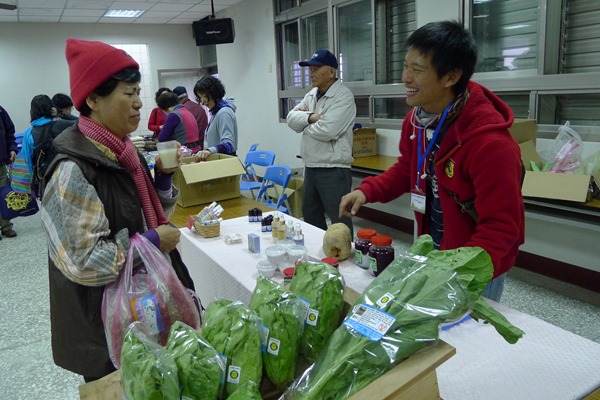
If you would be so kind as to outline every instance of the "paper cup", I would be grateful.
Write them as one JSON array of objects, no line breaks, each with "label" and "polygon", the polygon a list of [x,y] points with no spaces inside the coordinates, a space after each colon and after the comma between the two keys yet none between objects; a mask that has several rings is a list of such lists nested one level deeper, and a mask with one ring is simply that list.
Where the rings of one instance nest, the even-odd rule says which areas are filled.
[{"label": "paper cup", "polygon": [[178,167],[179,163],[177,153],[179,146],[177,141],[167,141],[165,142],[158,142],[157,147],[158,153],[164,169],[169,169]]}]

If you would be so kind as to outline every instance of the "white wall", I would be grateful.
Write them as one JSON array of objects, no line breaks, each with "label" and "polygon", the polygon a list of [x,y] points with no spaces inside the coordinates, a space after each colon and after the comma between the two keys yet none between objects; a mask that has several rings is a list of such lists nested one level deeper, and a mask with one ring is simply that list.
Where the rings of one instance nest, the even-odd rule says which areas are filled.
[{"label": "white wall", "polygon": [[[193,39],[191,26],[183,25],[86,24],[8,23],[0,23],[0,104],[8,111],[16,126],[17,132],[22,132],[30,125],[30,104],[32,97],[38,94],[46,94],[51,97],[58,92],[69,93],[68,68],[65,57],[65,40],[70,37],[88,40],[97,40],[118,44],[147,44],[150,56],[150,64],[154,72],[153,77],[152,100],[157,86],[156,69],[181,68],[199,68],[199,51]],[[154,108],[155,103],[143,105],[148,109]]]}]

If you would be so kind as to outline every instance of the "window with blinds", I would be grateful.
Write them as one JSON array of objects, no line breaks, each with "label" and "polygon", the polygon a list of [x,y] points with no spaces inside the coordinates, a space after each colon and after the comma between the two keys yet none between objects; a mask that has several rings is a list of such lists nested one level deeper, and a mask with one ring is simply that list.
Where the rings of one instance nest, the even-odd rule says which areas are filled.
[{"label": "window with blinds", "polygon": [[564,17],[562,25],[562,39],[559,72],[564,73],[595,72],[600,72],[600,1],[596,0],[567,0],[564,10]]},{"label": "window with blinds", "polygon": [[536,69],[537,65],[538,0],[472,0],[471,7],[472,12],[471,31],[476,40],[479,54],[476,72],[504,71],[530,69]]}]

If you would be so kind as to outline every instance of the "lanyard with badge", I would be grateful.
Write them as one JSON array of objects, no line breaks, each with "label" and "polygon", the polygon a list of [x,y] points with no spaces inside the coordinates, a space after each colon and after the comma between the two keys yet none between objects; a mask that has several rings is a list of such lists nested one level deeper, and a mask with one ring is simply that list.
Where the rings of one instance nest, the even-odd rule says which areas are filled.
[{"label": "lanyard with badge", "polygon": [[411,208],[415,211],[422,213],[426,213],[426,196],[420,187],[420,183],[421,179],[425,179],[427,175],[425,169],[425,162],[437,140],[437,137],[444,123],[448,113],[453,104],[453,101],[445,109],[428,144],[427,147],[423,153],[422,146],[423,130],[423,126],[420,122],[418,127],[417,142],[418,160],[417,169],[417,175],[415,189],[411,190]]}]

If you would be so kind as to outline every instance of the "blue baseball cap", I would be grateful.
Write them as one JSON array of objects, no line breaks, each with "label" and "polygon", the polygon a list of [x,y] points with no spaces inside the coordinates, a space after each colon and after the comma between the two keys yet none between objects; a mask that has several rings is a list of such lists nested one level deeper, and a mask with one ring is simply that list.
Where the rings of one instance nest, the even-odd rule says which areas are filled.
[{"label": "blue baseball cap", "polygon": [[306,60],[300,62],[299,65],[303,67],[310,66],[319,66],[326,65],[332,67],[336,69],[338,68],[338,63],[336,57],[332,53],[327,50],[320,49],[315,52],[310,59]]}]

